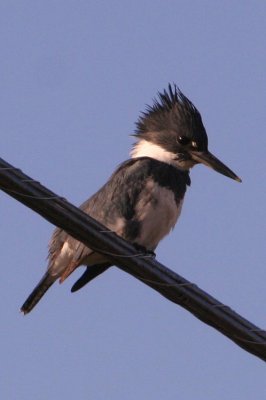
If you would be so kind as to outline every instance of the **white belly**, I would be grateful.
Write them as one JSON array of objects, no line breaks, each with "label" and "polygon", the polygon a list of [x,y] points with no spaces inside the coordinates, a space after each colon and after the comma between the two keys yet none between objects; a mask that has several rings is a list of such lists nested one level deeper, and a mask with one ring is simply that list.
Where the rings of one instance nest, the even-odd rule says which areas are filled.
[{"label": "white belly", "polygon": [[174,227],[180,214],[182,206],[183,200],[177,205],[175,199],[174,193],[169,189],[160,187],[157,183],[151,180],[147,184],[145,191],[142,194],[136,208],[137,219],[141,222],[141,226],[140,233],[136,240],[136,242],[150,250],[154,250],[162,238],[168,234]]}]

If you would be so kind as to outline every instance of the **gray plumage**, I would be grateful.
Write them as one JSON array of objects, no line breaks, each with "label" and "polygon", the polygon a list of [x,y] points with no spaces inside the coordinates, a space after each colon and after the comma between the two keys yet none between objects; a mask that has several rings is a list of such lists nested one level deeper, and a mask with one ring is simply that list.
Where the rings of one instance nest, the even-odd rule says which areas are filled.
[{"label": "gray plumage", "polygon": [[[180,171],[172,166],[150,158],[143,158],[128,161],[120,166],[102,188],[80,206],[82,210],[127,240],[144,247],[149,251],[154,251],[161,239],[173,228],[181,209],[182,202],[187,186],[191,183],[187,172]],[[90,264],[79,284],[75,283],[73,291],[77,290],[90,280],[104,271],[110,266],[105,257],[94,252],[82,243],[73,238],[64,231],[58,228],[53,233],[49,246],[48,271],[29,297],[23,305],[21,310],[25,313],[29,312],[51,285],[55,281],[59,278],[61,282],[80,265]],[[159,185],[164,188],[164,197],[160,198],[160,191],[155,189]],[[166,176],[170,179],[166,187],[165,182]],[[149,223],[149,227],[143,230],[143,225]],[[64,244],[67,251],[62,252]],[[165,196],[169,192],[168,202]],[[139,213],[134,212],[139,209]]]},{"label": "gray plumage", "polygon": [[[102,188],[80,206],[81,209],[119,235],[146,251],[153,252],[162,238],[173,229],[180,214],[184,196],[188,185],[190,185],[189,170],[196,164],[201,162],[213,168],[219,172],[236,180],[240,180],[234,173],[211,154],[208,150],[208,138],[199,113],[195,107],[181,92],[176,86],[169,85],[169,90],[158,95],[158,100],[141,115],[137,123],[136,137],[137,141],[132,150],[131,159],[122,163]],[[51,285],[58,279],[62,282],[80,265],[88,266],[78,281],[72,286],[72,291],[78,290],[112,265],[107,257],[90,249],[70,236],[58,227],[54,232],[49,245],[48,268],[44,276],[24,303],[21,309],[25,314],[30,312]]]}]

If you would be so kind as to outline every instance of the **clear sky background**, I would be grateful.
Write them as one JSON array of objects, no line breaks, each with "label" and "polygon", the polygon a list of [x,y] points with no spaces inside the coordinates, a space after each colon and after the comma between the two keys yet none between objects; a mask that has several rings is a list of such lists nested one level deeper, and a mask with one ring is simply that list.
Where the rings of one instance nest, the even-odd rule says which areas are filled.
[{"label": "clear sky background", "polygon": [[[130,136],[139,113],[168,82],[176,82],[199,109],[209,136],[209,149],[243,178],[243,183],[239,184],[203,166],[196,166],[191,173],[192,185],[188,191],[182,214],[174,232],[162,242],[157,251],[157,256],[160,261],[213,295],[262,328],[266,328],[265,208],[266,201],[265,120],[266,85],[265,81],[266,59],[265,45],[266,29],[266,3],[262,1],[161,1],[153,0],[131,1],[50,1],[2,1],[0,5],[0,105],[1,157],[61,195],[78,205],[96,191],[106,180],[117,165],[127,158],[133,140]],[[20,306],[45,271],[47,247],[53,226],[24,206],[0,191],[1,245],[0,293],[1,331],[0,349],[1,353],[0,391],[2,399],[15,400],[80,399],[124,399],[205,400],[266,398],[265,364],[238,347],[219,333],[122,271],[113,268],[75,295],[70,293],[71,286],[82,271],[77,271],[62,285],[55,284],[33,312],[24,318],[19,312]]]}]

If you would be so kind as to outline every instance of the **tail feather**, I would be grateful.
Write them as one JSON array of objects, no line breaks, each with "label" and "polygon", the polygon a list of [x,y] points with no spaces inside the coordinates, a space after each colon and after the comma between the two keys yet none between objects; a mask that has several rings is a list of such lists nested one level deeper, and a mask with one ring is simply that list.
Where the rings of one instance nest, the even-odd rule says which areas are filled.
[{"label": "tail feather", "polygon": [[47,271],[45,274],[37,285],[32,292],[28,297],[24,303],[21,308],[21,311],[25,314],[29,313],[35,306],[40,300],[53,283],[56,281],[57,277],[50,275]]},{"label": "tail feather", "polygon": [[110,267],[113,265],[111,264],[107,262],[107,263],[100,264],[96,264],[91,266],[88,266],[83,274],[75,283],[71,288],[71,292],[74,292],[80,289],[93,279],[104,272]]}]

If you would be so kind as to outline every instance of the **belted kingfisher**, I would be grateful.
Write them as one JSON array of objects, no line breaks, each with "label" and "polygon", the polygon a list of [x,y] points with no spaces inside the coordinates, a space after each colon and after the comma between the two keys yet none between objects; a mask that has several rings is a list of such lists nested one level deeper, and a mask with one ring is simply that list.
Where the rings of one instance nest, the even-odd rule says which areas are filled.
[{"label": "belted kingfisher", "polygon": [[[189,170],[196,164],[201,163],[232,179],[241,182],[239,177],[208,151],[208,138],[199,112],[189,99],[183,94],[177,86],[168,84],[168,89],[159,94],[152,106],[148,106],[145,112],[141,114],[136,124],[135,136],[137,140],[132,149],[130,159],[121,164],[102,188],[80,206],[82,210],[125,239],[148,252],[154,252],[158,244],[174,227],[180,214],[186,189],[190,184]],[[59,278],[60,284],[78,267],[82,265],[86,266],[86,270],[70,290],[75,292],[112,265],[106,256],[94,251],[72,237],[61,229],[56,228],[49,243],[48,268],[46,273],[22,306],[21,311],[25,314],[30,312],[53,283]]]}]

